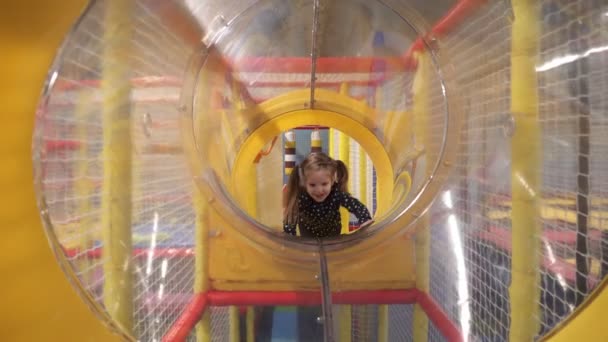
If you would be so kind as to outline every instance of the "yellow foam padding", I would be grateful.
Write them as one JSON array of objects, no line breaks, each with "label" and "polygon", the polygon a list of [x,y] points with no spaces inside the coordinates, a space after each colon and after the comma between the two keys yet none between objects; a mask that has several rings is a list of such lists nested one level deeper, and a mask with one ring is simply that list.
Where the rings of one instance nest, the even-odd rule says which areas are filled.
[{"label": "yellow foam padding", "polygon": [[584,341],[595,342],[608,341],[608,329],[606,329],[606,313],[608,310],[608,278],[606,278],[583,303],[569,316],[541,339],[541,341],[558,342]]},{"label": "yellow foam padding", "polygon": [[[558,220],[573,224],[576,224],[576,220],[577,212],[574,210],[565,209],[556,207],[546,206],[547,205],[541,207],[541,218],[547,220]],[[603,230],[608,229],[608,211],[591,210],[588,217],[588,227]],[[511,215],[511,210],[489,210],[486,215],[490,219],[495,220],[510,219]]]},{"label": "yellow foam padding", "polygon": [[0,156],[2,166],[0,170],[1,197],[0,214],[0,268],[3,273],[3,279],[0,283],[0,341],[122,341],[103,324],[77,293],[60,267],[52,251],[42,225],[34,193],[31,145],[35,113],[44,82],[53,59],[63,39],[88,2],[81,0],[52,1],[34,0],[20,1],[4,1],[0,6],[0,41],[2,86],[0,90],[0,112],[2,116],[0,139]]}]

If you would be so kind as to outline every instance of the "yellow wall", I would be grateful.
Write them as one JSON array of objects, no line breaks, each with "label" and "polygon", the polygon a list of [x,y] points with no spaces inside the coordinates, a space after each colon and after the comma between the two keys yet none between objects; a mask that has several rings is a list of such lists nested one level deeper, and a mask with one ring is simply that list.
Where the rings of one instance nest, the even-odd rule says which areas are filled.
[{"label": "yellow wall", "polygon": [[[257,165],[257,202],[258,206],[257,211],[259,221],[268,226],[275,227],[282,231],[282,199],[283,177],[283,168],[282,164],[283,152],[281,138],[279,137],[269,155],[263,157]],[[266,149],[270,147],[270,143],[264,148]]]},{"label": "yellow wall", "polygon": [[0,7],[0,48],[2,52],[0,97],[0,111],[2,118],[0,137],[0,156],[1,160],[0,177],[1,198],[0,211],[0,270],[3,279],[0,283],[0,341],[106,341],[119,340],[117,336],[110,333],[76,293],[57,263],[41,224],[34,193],[31,148],[35,109],[50,65],[62,39],[85,5],[86,1],[64,0],[60,1],[4,1]]}]

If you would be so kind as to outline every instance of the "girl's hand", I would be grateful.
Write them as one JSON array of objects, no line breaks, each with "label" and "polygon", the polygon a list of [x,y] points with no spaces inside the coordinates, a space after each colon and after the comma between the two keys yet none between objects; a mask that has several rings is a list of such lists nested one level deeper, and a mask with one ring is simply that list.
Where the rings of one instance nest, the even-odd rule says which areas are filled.
[{"label": "girl's hand", "polygon": [[374,222],[374,220],[369,220],[363,223],[359,226],[359,229],[365,228],[373,224]]}]

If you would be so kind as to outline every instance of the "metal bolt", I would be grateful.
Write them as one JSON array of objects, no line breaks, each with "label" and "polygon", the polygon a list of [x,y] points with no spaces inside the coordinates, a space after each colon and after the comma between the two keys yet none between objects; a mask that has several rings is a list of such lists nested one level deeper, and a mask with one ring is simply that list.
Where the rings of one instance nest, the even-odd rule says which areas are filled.
[{"label": "metal bolt", "polygon": [[435,55],[439,55],[439,42],[437,38],[438,37],[432,36],[428,41],[428,45],[430,49],[431,50],[432,50]]},{"label": "metal bolt", "polygon": [[516,126],[515,122],[514,117],[512,114],[508,114],[504,121],[503,126],[503,134],[507,137],[513,137],[513,136],[515,132]]}]

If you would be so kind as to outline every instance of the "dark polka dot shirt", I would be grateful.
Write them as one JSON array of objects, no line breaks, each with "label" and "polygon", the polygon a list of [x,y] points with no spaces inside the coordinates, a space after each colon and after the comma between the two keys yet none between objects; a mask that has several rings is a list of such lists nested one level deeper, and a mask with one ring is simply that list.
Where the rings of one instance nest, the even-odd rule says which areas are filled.
[{"label": "dark polka dot shirt", "polygon": [[[299,214],[297,226],[299,226],[301,237],[331,237],[340,235],[341,229],[341,218],[339,210],[341,206],[347,209],[357,217],[359,225],[371,219],[371,215],[365,205],[358,200],[347,193],[340,191],[337,186],[333,186],[331,192],[323,202],[317,202],[306,192],[301,193],[298,197]],[[291,235],[296,235],[296,224],[289,224],[285,222],[283,231]]]}]

